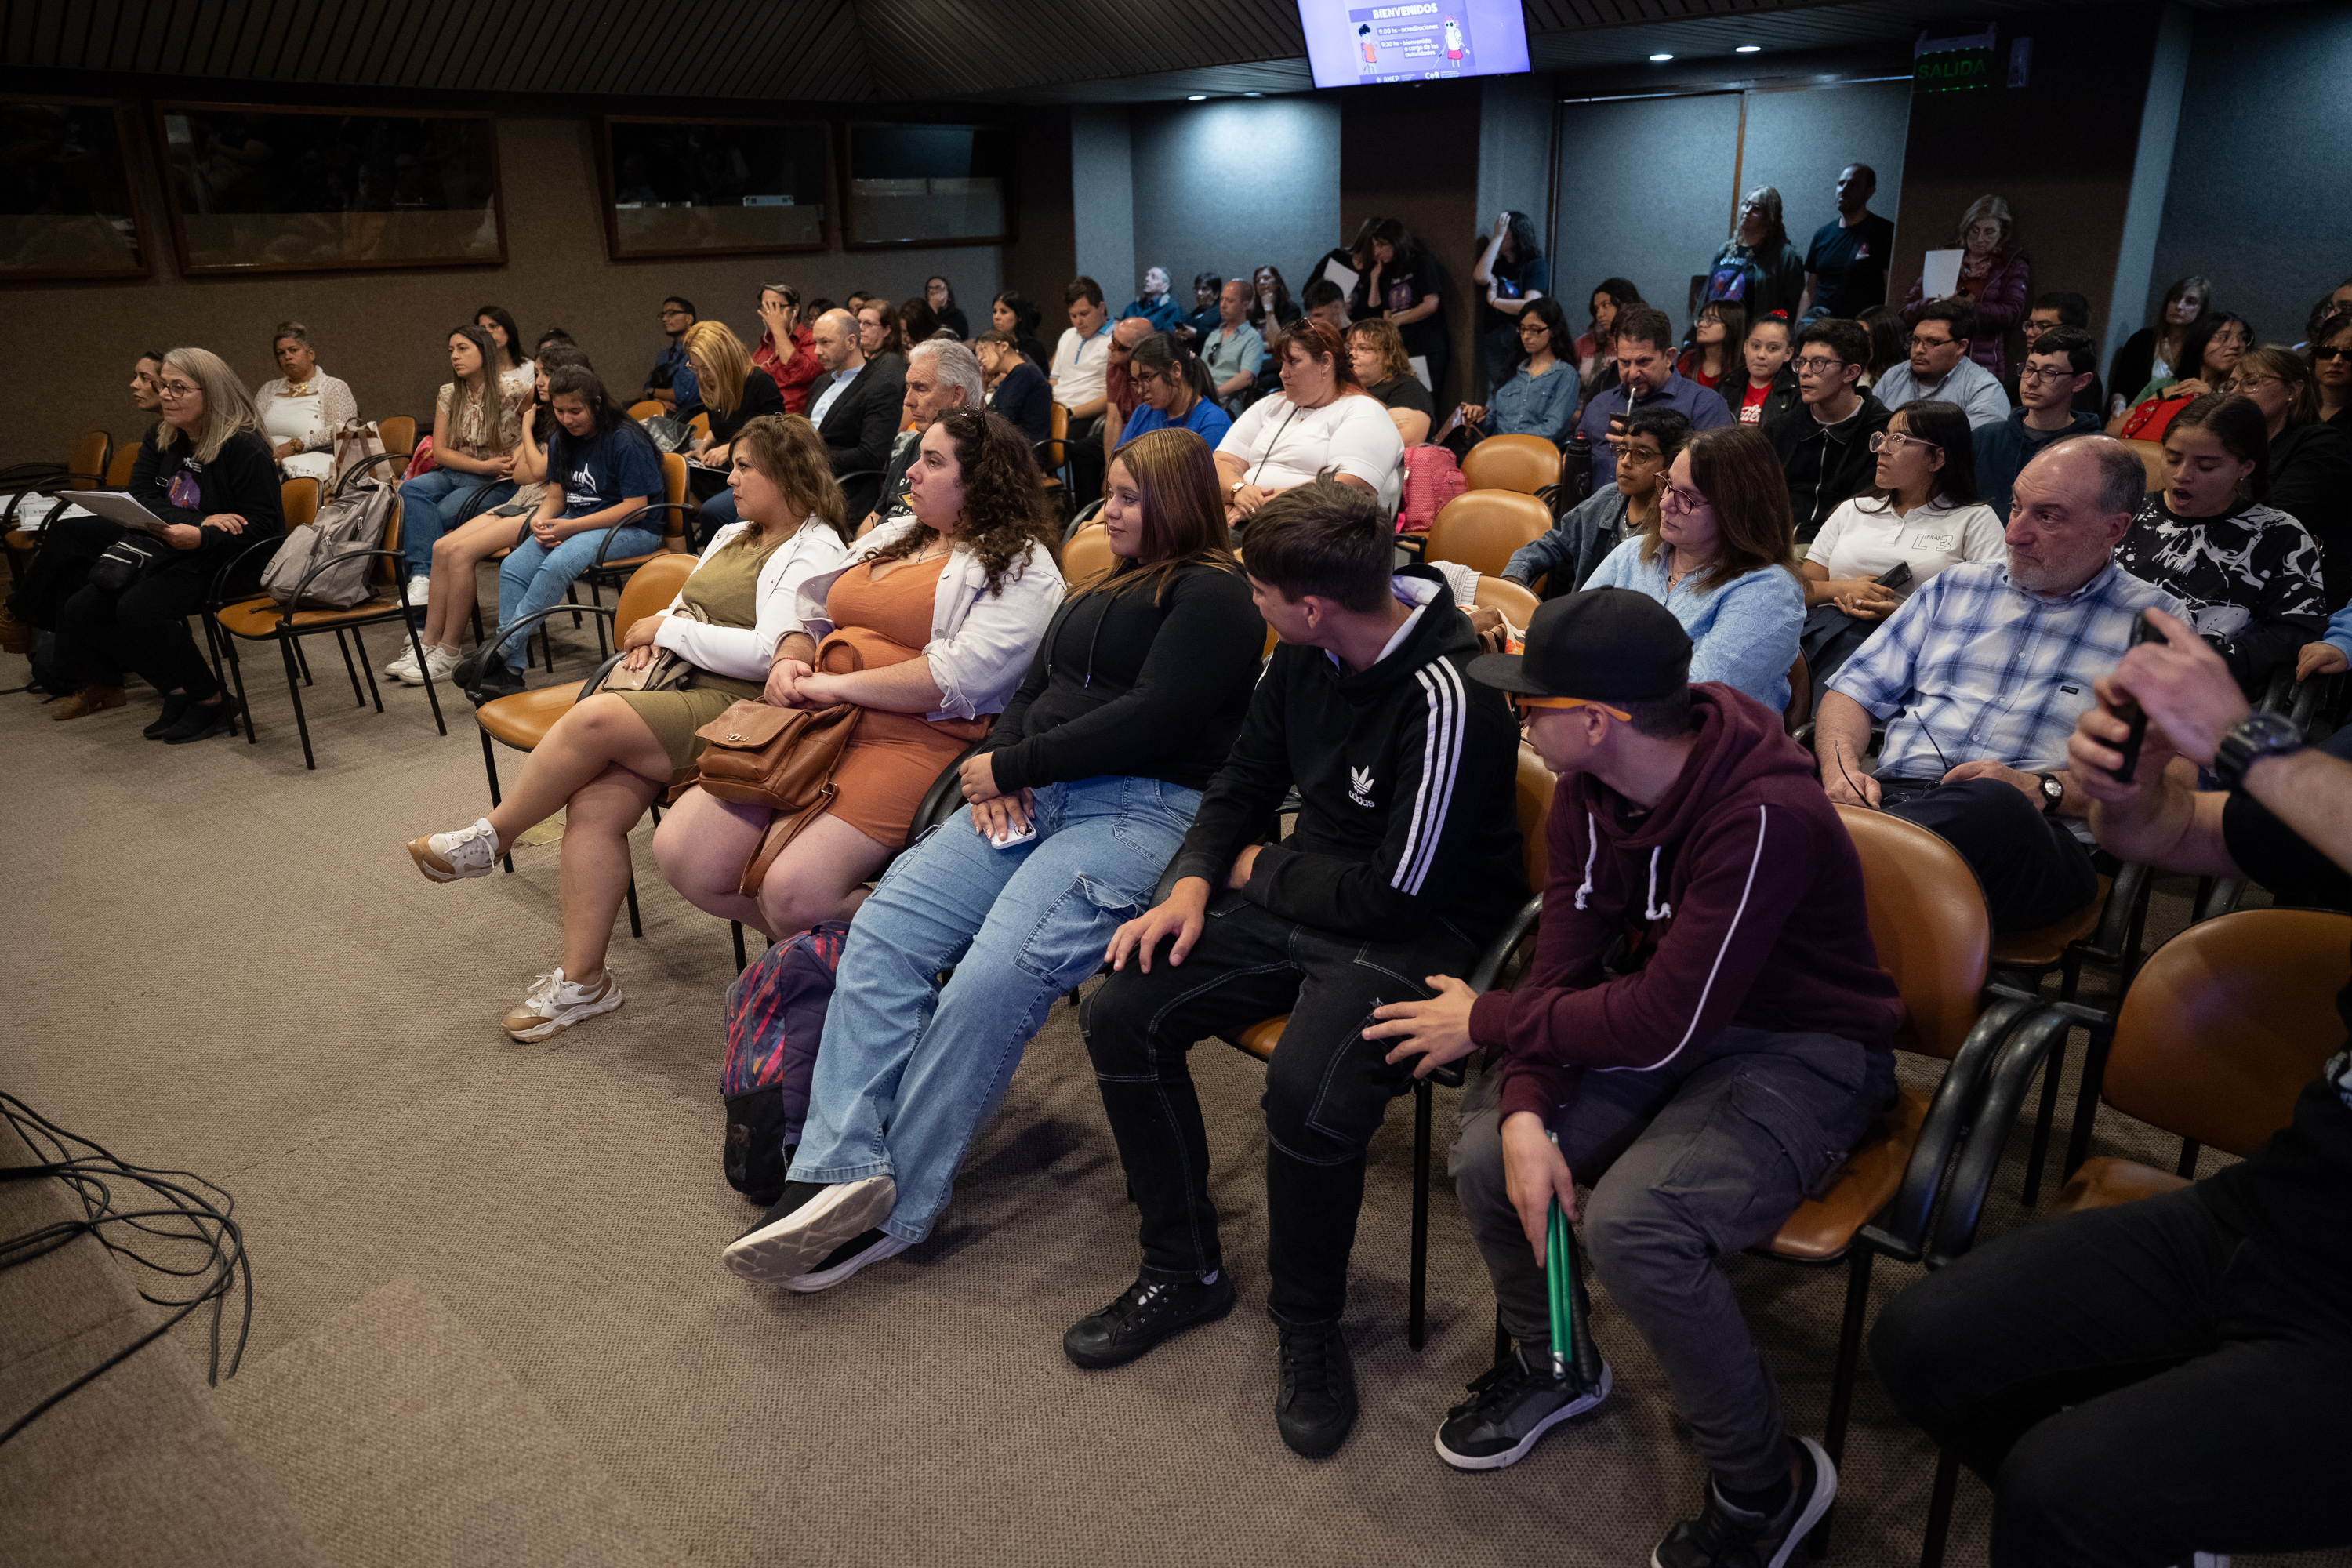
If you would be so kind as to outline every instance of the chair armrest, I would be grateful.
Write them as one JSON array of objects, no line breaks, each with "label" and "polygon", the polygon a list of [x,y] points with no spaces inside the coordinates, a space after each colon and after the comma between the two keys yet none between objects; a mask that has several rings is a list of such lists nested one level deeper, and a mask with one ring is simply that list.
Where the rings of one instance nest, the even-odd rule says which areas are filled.
[{"label": "chair armrest", "polygon": [[2113,880],[2109,896],[2097,927],[2073,945],[2084,957],[2105,963],[2120,963],[2127,942],[2135,911],[2148,897],[2153,871],[2147,863],[2132,862],[2124,864]]},{"label": "chair armrest", "polygon": [[353,487],[359,479],[371,473],[375,468],[387,463],[408,463],[414,454],[383,452],[352,464],[335,477],[331,491],[332,498],[340,498]]},{"label": "chair armrest", "polygon": [[583,701],[598,691],[611,673],[616,668],[629,650],[616,650],[604,661],[589,678],[583,682],[574,701]]},{"label": "chair armrest", "polygon": [[2260,711],[2281,714],[2288,713],[2290,708],[2294,679],[2292,666],[2282,666],[2273,670],[2266,684],[2263,696],[2255,705]]},{"label": "chair armrest", "polygon": [[2330,701],[2341,681],[2341,676],[2329,674],[2297,681],[2293,689],[2288,712],[2294,722],[2307,734],[2320,709]]},{"label": "chair armrest", "polygon": [[1929,1267],[1939,1267],[1966,1252],[1972,1245],[1986,1200],[2027,1089],[2053,1047],[2062,1045],[2069,1030],[2081,1026],[2102,1031],[2109,1026],[2105,1016],[2077,1004],[2047,1004],[2032,1011],[2013,1028],[1988,1074],[1985,1090],[1952,1168],[1942,1209],[1925,1256]]},{"label": "chair armrest", "polygon": [[405,558],[402,552],[379,548],[366,548],[341,551],[316,560],[299,582],[294,593],[280,608],[280,620],[284,621],[299,611],[311,582],[329,567],[352,559],[372,557],[387,559],[396,563],[404,563]]},{"label": "chair armrest", "polygon": [[680,513],[682,527],[685,518],[699,513],[699,505],[692,502],[669,502],[664,501],[642,507],[610,524],[604,529],[590,570],[602,569],[606,563],[607,553],[618,533],[648,514],[676,511]]},{"label": "chair armrest", "polygon": [[226,585],[232,575],[249,557],[266,550],[272,554],[285,541],[285,535],[281,534],[271,538],[256,541],[248,544],[217,570],[207,591],[206,608],[208,612],[223,607],[226,603]]},{"label": "chair armrest", "polygon": [[[535,626],[551,616],[565,614],[584,615],[602,617],[608,622],[614,620],[616,612],[614,608],[599,605],[583,605],[564,603],[522,617],[509,626],[501,628],[480,650],[480,661],[485,663],[518,632]],[[598,676],[599,680],[606,671],[600,669]]]},{"label": "chair armrest", "polygon": [[908,830],[908,842],[932,827],[945,824],[965,803],[959,774],[963,764],[986,746],[986,736],[970,745],[941,771],[927,790],[913,816]]},{"label": "chair armrest", "polygon": [[1997,990],[1955,1055],[1934,1092],[1916,1142],[1895,1197],[1864,1233],[1873,1248],[1904,1261],[1917,1261],[1922,1255],[1927,1230],[1953,1151],[1970,1133],[1988,1079],[2002,1047],[2022,1020],[2038,1012],[2040,1002],[2021,993]]}]

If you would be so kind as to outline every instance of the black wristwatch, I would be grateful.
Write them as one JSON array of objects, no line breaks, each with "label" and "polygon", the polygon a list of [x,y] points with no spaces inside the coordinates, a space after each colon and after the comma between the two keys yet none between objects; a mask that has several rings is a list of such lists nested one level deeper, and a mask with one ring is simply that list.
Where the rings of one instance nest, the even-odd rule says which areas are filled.
[{"label": "black wristwatch", "polygon": [[2222,790],[2238,790],[2247,769],[2260,758],[2289,754],[2303,749],[2306,742],[2299,727],[2286,715],[2256,710],[2244,717],[2223,736],[2217,748],[2211,770]]},{"label": "black wristwatch", "polygon": [[2042,798],[2042,815],[2056,817],[2063,803],[2065,792],[2063,783],[2056,774],[2043,772],[2037,773]]}]

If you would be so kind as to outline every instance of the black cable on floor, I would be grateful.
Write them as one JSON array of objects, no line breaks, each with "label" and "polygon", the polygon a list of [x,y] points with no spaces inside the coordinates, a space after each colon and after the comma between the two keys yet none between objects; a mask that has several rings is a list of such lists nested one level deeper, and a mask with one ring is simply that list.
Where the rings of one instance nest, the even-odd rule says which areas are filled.
[{"label": "black cable on floor", "polygon": [[[86,1215],[0,1240],[0,1270],[27,1263],[84,1236],[94,1236],[113,1254],[171,1279],[193,1281],[193,1293],[137,1293],[151,1304],[173,1309],[163,1322],[42,1400],[0,1433],[3,1446],[42,1415],[162,1336],[207,1302],[213,1303],[207,1381],[217,1385],[221,1372],[221,1334],[227,1300],[242,1280],[244,1305],[226,1375],[236,1375],[249,1333],[253,1307],[252,1276],[230,1193],[189,1172],[131,1165],[95,1142],[49,1122],[14,1096],[0,1090],[0,1114],[42,1158],[37,1164],[0,1169],[0,1181],[54,1177],[65,1183],[79,1200]],[[142,1249],[155,1241],[180,1249],[191,1244],[201,1250],[191,1266],[178,1267]],[[116,1188],[137,1206],[117,1206]]]}]

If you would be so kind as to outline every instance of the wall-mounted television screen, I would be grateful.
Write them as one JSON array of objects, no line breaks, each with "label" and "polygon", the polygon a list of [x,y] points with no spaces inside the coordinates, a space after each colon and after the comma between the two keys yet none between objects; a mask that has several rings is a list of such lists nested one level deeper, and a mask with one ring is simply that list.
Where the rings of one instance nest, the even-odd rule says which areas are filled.
[{"label": "wall-mounted television screen", "polygon": [[1316,87],[1327,88],[1526,72],[1531,68],[1522,0],[1297,0]]}]

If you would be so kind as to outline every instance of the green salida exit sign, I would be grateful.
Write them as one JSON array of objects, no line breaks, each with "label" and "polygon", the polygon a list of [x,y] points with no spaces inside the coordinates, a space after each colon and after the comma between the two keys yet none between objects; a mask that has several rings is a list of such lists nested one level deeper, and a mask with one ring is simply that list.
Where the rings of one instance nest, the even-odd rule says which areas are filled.
[{"label": "green salida exit sign", "polygon": [[1923,28],[1915,46],[1915,92],[1941,92],[1989,89],[1996,83],[1996,28],[1990,25],[1982,34],[1934,39]]}]

